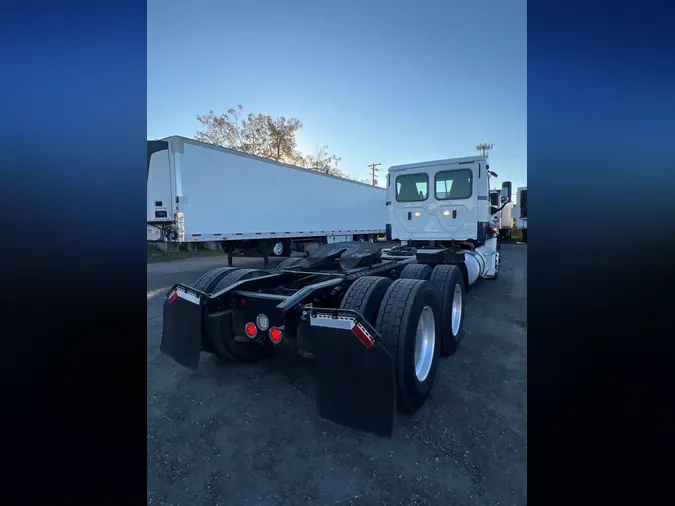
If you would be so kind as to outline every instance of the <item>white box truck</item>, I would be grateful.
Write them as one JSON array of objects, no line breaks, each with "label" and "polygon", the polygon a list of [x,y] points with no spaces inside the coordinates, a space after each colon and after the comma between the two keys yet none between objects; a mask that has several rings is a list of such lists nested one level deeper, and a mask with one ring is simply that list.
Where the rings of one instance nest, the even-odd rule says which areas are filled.
[{"label": "white box truck", "polygon": [[158,141],[148,141],[147,176],[147,241],[179,243],[220,243],[230,259],[233,253],[256,250],[266,258],[271,255],[288,256],[292,249],[303,251],[309,243],[328,243],[356,240],[371,242],[384,233],[387,220],[385,189],[270,160],[179,136],[172,136]]}]

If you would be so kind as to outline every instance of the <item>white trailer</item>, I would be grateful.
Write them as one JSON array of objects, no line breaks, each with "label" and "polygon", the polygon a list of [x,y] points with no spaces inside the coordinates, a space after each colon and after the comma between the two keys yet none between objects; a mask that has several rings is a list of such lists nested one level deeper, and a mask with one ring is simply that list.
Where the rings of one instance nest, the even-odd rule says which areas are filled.
[{"label": "white trailer", "polygon": [[147,206],[147,240],[174,243],[220,243],[228,254],[256,250],[266,258],[270,255],[289,256],[291,249],[303,250],[310,243],[328,243],[356,240],[372,242],[383,233],[387,218],[385,203],[385,189],[270,160],[178,136],[173,136],[157,141],[148,141]]}]

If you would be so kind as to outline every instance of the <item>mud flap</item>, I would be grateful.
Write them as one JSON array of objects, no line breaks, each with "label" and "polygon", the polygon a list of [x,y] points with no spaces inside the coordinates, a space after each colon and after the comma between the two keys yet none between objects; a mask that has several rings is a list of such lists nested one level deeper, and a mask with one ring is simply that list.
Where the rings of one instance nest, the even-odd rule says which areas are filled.
[{"label": "mud flap", "polygon": [[396,413],[395,398],[394,360],[386,349],[379,344],[377,333],[357,312],[331,309],[331,316],[318,309],[312,312],[311,325],[312,340],[315,346],[317,379],[317,401],[319,417],[340,424],[382,436],[391,437]]},{"label": "mud flap", "polygon": [[160,351],[181,365],[194,370],[198,368],[201,348],[203,316],[203,300],[201,292],[177,284],[169,293],[163,307],[163,321],[162,338],[160,346]]}]

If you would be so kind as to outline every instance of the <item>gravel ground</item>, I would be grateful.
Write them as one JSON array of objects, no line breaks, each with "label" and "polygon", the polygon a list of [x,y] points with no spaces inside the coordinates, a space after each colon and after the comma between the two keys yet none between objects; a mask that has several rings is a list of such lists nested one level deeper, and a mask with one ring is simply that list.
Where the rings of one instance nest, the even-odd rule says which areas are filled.
[{"label": "gravel ground", "polygon": [[[424,407],[412,416],[398,417],[393,439],[380,438],[316,419],[312,364],[285,350],[267,362],[253,366],[225,364],[204,353],[200,370],[192,373],[160,354],[162,295],[174,282],[193,283],[204,271],[224,264],[224,257],[210,257],[148,265],[148,435],[148,504],[183,506],[249,504],[253,505],[342,504],[367,505],[526,505],[526,312],[527,286],[526,246],[507,244],[502,247],[503,267],[498,281],[480,283],[469,295],[465,321],[466,335],[456,355],[441,360],[433,392]],[[235,266],[262,267],[258,259],[238,259]]]}]

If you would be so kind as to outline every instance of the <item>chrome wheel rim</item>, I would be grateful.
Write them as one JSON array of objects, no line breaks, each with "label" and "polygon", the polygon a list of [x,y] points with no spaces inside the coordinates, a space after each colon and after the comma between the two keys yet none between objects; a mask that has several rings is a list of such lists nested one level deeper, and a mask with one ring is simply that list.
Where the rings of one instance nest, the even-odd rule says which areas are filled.
[{"label": "chrome wheel rim", "polygon": [[422,382],[428,377],[433,361],[435,346],[435,318],[432,309],[428,306],[424,306],[418,322],[415,340],[414,358],[415,374],[418,381]]},{"label": "chrome wheel rim", "polygon": [[274,245],[273,249],[273,253],[277,256],[280,256],[283,252],[283,244],[282,242],[278,242]]},{"label": "chrome wheel rim", "polygon": [[459,333],[463,308],[462,290],[459,284],[456,284],[455,286],[451,310],[451,328],[453,336],[455,336]]}]

